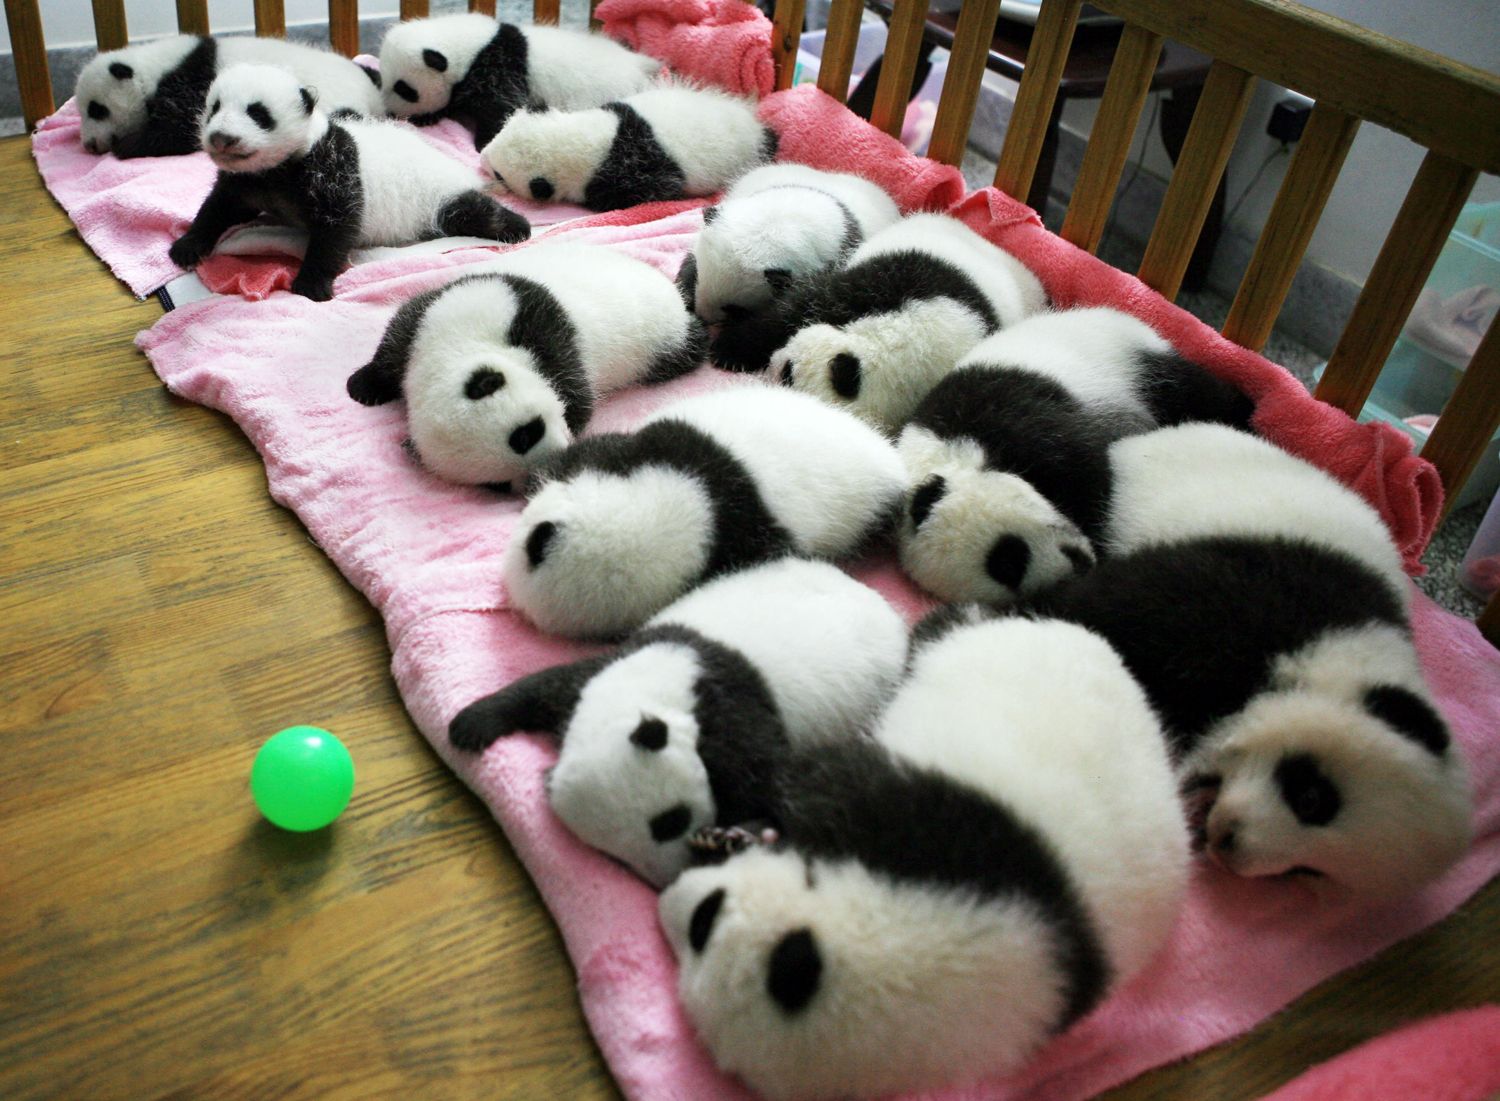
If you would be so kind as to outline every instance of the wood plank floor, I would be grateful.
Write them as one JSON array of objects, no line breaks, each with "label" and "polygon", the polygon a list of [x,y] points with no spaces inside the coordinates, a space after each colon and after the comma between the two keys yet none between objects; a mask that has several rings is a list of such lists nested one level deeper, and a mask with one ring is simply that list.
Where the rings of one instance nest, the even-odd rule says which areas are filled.
[{"label": "wood plank floor", "polygon": [[[161,315],[155,302],[137,303],[90,254],[39,184],[23,139],[0,141],[0,448],[0,737],[0,1098],[44,1098],[403,1098],[594,1099],[618,1096],[580,1018],[570,964],[536,894],[485,809],[450,776],[407,720],[387,673],[389,657],[379,619],[307,538],[295,518],[269,501],[258,456],[226,418],[168,396],[130,341]],[[1257,1097],[1307,1066],[1407,1020],[1500,997],[1500,889],[1494,885],[1443,925],[1319,989],[1244,1039],[1116,1090],[1114,1099]],[[259,821],[245,791],[250,760],[261,739],[283,726],[307,722],[335,729],[351,748],[360,775],[355,801],[334,828],[314,836],[285,835]]]}]

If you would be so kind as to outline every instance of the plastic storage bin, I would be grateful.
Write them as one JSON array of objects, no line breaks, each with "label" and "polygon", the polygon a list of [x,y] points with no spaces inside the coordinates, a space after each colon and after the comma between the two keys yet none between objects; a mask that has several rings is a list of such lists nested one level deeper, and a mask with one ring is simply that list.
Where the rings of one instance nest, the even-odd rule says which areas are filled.
[{"label": "plastic storage bin", "polygon": [[1460,579],[1463,586],[1476,596],[1488,600],[1500,587],[1500,493],[1491,502],[1461,564]]},{"label": "plastic storage bin", "polygon": [[[908,104],[901,135],[902,143],[914,153],[925,155],[930,140],[947,67],[948,51],[935,49],[932,55],[932,69],[924,83]],[[850,88],[851,92],[871,64],[884,53],[888,30],[883,22],[862,23],[856,46]],[[814,31],[801,35],[793,84],[813,83],[817,80],[826,31]]]},{"label": "plastic storage bin", "polygon": [[[1500,203],[1471,204],[1462,211],[1412,313],[1385,364],[1359,419],[1385,421],[1409,435],[1419,448],[1425,443],[1436,415],[1452,393],[1477,343],[1500,306]],[[1500,436],[1496,437],[1459,493],[1456,508],[1487,499],[1500,487]]]}]

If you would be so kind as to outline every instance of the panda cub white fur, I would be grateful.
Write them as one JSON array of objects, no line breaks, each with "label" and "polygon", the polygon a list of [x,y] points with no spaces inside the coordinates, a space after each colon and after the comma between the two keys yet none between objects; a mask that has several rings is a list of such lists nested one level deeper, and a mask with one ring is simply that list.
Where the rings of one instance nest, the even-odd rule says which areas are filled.
[{"label": "panda cub white fur", "polygon": [[885,190],[860,176],[823,171],[792,163],[766,165],[746,173],[726,192],[720,204],[704,209],[704,226],[678,280],[698,316],[710,324],[743,319],[763,312],[775,295],[792,281],[833,266],[875,233],[897,222],[901,213]]},{"label": "panda cub white fur", "polygon": [[211,85],[201,124],[201,142],[220,172],[187,232],[173,244],[168,255],[182,268],[191,268],[209,254],[225,230],[265,213],[308,230],[307,250],[292,286],[293,292],[320,301],[331,297],[334,277],[347,265],[350,252],[359,246],[408,244],[444,236],[476,236],[508,243],[526,239],[531,231],[527,221],[486,194],[472,171],[429,145],[418,136],[394,123],[330,118],[319,108],[314,94],[289,71],[274,66],[245,65],[228,68]]},{"label": "panda cub white fur", "polygon": [[594,109],[571,111],[521,109],[516,112],[481,153],[499,180],[512,192],[532,200],[576,203],[601,211],[718,192],[751,168],[775,156],[776,135],[758,121],[754,102],[721,91],[670,82]]},{"label": "panda cub white fur", "polygon": [[651,266],[618,251],[594,245],[542,242],[510,253],[497,262],[408,301],[393,316],[372,359],[347,381],[353,399],[372,406],[405,397],[411,443],[422,464],[449,481],[509,488],[533,466],[569,445],[588,421],[598,397],[636,383],[666,381],[695,368],[703,357],[706,335],[700,322],[687,311],[672,282]]},{"label": "panda cub white fur", "polygon": [[384,114],[377,76],[338,54],[274,38],[176,35],[100,53],[81,69],[74,94],[82,120],[81,142],[90,153],[112,153],[121,158],[189,154],[199,149],[199,123],[210,85],[219,73],[237,64],[277,65],[291,71],[299,82],[315,89],[325,112],[377,117]]},{"label": "panda cub white fur", "polygon": [[477,751],[504,735],[523,730],[552,731],[562,738],[558,760],[547,779],[548,800],[560,819],[583,840],[619,859],[657,887],[666,885],[688,864],[693,831],[708,826],[754,826],[771,819],[777,772],[791,747],[860,736],[893,692],[905,660],[908,634],[901,618],[881,596],[828,563],[787,558],[727,575],[697,588],[658,614],[614,652],[537,673],[463,709],[450,724],[450,739],[460,750]]},{"label": "panda cub white fur", "polygon": [[1007,601],[1033,592],[1093,565],[1111,497],[1108,445],[1117,438],[1185,420],[1211,420],[1247,428],[1254,404],[1237,389],[1177,354],[1168,342],[1138,318],[1107,307],[1038,313],[982,341],[921,402],[898,440],[912,488],[898,535],[902,566],[919,585],[945,600]]},{"label": "panda cub white fur", "polygon": [[910,672],[870,738],[792,752],[781,786],[780,844],[750,848],[719,866],[689,869],[660,897],[660,918],[680,966],[679,993],[685,1012],[716,1062],[774,1101],[875,1096],[969,1082],[1013,1069],[1147,965],[1169,935],[1186,888],[1189,847],[1158,720],[1111,646],[1086,630],[1061,622],[1011,619],[962,625],[915,641]]},{"label": "panda cub white fur", "polygon": [[512,113],[526,105],[571,110],[595,107],[645,89],[660,69],[660,62],[632,52],[602,35],[557,27],[503,23],[482,14],[468,13],[405,21],[393,25],[383,38],[380,56],[386,106],[392,114],[423,125],[447,116],[466,120],[474,126],[476,149],[488,144]]},{"label": "panda cub white fur", "polygon": [[1112,641],[1162,716],[1192,809],[1205,816],[1203,836],[1212,859],[1244,876],[1297,875],[1378,898],[1407,892],[1440,874],[1462,855],[1470,835],[1470,799],[1464,765],[1424,682],[1406,616],[1409,586],[1388,532],[1375,510],[1330,475],[1248,434],[1213,425],[1184,425],[1122,440],[1113,445],[1114,493],[1104,542],[1111,557],[1022,607],[1084,624]]},{"label": "panda cub white fur", "polygon": [[704,579],[789,553],[834,560],[854,553],[891,527],[906,481],[895,447],[865,424],[808,396],[751,383],[692,397],[659,410],[636,432],[585,437],[540,470],[542,486],[522,512],[500,564],[511,604],[544,631],[572,637],[609,637],[631,630]]},{"label": "panda cub white fur", "polygon": [[867,240],[839,268],[796,282],[783,297],[777,324],[766,328],[758,341],[781,340],[769,357],[772,378],[843,406],[886,431],[896,431],[926,394],[979,340],[1044,308],[1047,299],[1039,281],[1022,263],[956,220],[936,213],[909,216]]}]

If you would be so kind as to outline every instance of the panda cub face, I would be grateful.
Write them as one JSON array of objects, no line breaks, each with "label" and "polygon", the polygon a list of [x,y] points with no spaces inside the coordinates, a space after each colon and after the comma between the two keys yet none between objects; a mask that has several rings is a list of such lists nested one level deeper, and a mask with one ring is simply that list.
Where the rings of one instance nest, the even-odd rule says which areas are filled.
[{"label": "panda cub face", "polygon": [[147,92],[139,65],[126,60],[127,51],[110,51],[96,56],[81,70],[75,89],[76,103],[81,116],[81,138],[83,146],[91,153],[102,154],[112,150],[120,136],[137,132],[145,125]]},{"label": "panda cub face", "polygon": [[658,888],[672,881],[688,863],[687,839],[697,828],[714,823],[716,811],[707,773],[696,749],[699,733],[694,714],[695,684],[701,673],[696,657],[688,647],[658,642],[611,663],[585,687],[569,723],[558,760],[547,779],[548,798],[557,816],[582,840],[622,861]]},{"label": "panda cub face", "polygon": [[236,173],[264,172],[291,157],[304,152],[326,131],[327,121],[317,109],[314,93],[300,85],[291,71],[275,66],[235,64],[221,73],[210,87],[200,125],[202,147],[221,171]]},{"label": "panda cub face", "polygon": [[380,71],[382,75],[382,96],[386,110],[398,118],[438,113],[448,106],[454,85],[460,77],[458,52],[469,58],[496,33],[496,22],[482,15],[458,15],[398,23],[389,29],[383,39],[380,52]]},{"label": "panda cub face", "polygon": [[609,111],[595,109],[572,112],[522,109],[513,113],[496,136],[480,153],[498,180],[511,192],[530,200],[581,203],[591,179],[608,154],[618,126],[617,117]]},{"label": "panda cub face", "polygon": [[771,357],[771,378],[851,411],[879,429],[893,433],[899,430],[934,385],[985,335],[985,321],[950,298],[915,300],[894,311],[862,317],[842,326],[815,324],[802,329]]},{"label": "panda cub face", "polygon": [[[704,225],[693,251],[698,273],[693,311],[708,324],[740,319],[767,309],[795,278],[826,267],[837,258],[841,239],[828,246],[813,228],[777,216],[785,212],[771,201],[790,202],[789,196],[761,193],[743,201],[704,209]],[[803,202],[828,202],[827,197],[809,189],[781,189]]]},{"label": "panda cub face", "polygon": [[1372,897],[1397,895],[1437,876],[1460,856],[1469,844],[1471,812],[1466,774],[1441,717],[1426,698],[1406,639],[1393,627],[1372,627],[1329,634],[1300,654],[1277,660],[1271,688],[1208,733],[1180,767],[1186,793],[1199,796],[1207,809],[1203,839],[1210,859],[1243,876],[1309,875]]},{"label": "panda cub face", "polygon": [[502,559],[501,571],[512,604],[545,632],[579,638],[609,638],[633,629],[687,590],[708,565],[714,519],[713,503],[702,483],[674,468],[647,464],[620,474],[585,469],[567,480],[549,482],[527,504]]}]

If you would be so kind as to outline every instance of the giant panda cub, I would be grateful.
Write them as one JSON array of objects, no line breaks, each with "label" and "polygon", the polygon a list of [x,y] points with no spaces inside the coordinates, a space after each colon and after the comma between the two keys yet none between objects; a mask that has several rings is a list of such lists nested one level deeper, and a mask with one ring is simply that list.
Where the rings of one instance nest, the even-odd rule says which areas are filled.
[{"label": "giant panda cub", "polygon": [[521,109],[514,114],[481,154],[499,180],[513,193],[533,200],[575,203],[601,212],[644,203],[712,194],[723,189],[749,169],[775,156],[776,134],[758,122],[754,102],[720,91],[671,81],[594,109],[570,111]]},{"label": "giant panda cub", "polygon": [[788,553],[834,559],[854,554],[892,525],[906,481],[894,447],[866,424],[809,396],[753,383],[690,397],[659,410],[633,433],[586,436],[537,472],[541,487],[522,512],[500,564],[511,604],[544,631],[572,637],[611,637],[631,630],[704,579]]},{"label": "giant panda cub", "polygon": [[632,52],[602,35],[548,26],[501,23],[486,15],[469,13],[405,21],[392,25],[383,38],[380,55],[386,105],[391,114],[425,125],[446,116],[466,120],[474,126],[476,149],[488,143],[516,109],[529,106],[574,110],[598,106],[645,89],[660,69],[659,61]]},{"label": "giant panda cub", "polygon": [[1470,800],[1463,761],[1429,695],[1412,642],[1406,608],[1409,586],[1386,527],[1367,502],[1324,472],[1255,437],[1213,425],[1185,425],[1125,439],[1113,444],[1114,494],[1104,540],[1111,557],[1022,607],[1081,623],[1112,641],[1163,717],[1190,806],[1202,816],[1208,855],[1225,868],[1242,876],[1304,876],[1374,897],[1398,894],[1439,875],[1463,853],[1470,835]]},{"label": "giant panda cub", "polygon": [[979,340],[1044,308],[1047,299],[1039,281],[1023,264],[955,219],[943,215],[921,214],[907,217],[870,238],[850,255],[842,267],[799,281],[787,291],[775,325],[766,327],[760,341],[780,340],[769,357],[772,378],[847,408],[880,428],[895,432],[927,393]]},{"label": "giant panda cub", "polygon": [[687,311],[671,281],[649,265],[615,250],[586,244],[538,243],[405,303],[392,318],[372,359],[347,381],[351,398],[371,406],[405,397],[412,445],[422,464],[449,481],[507,488],[531,467],[570,444],[589,419],[598,397],[636,383],[666,381],[698,366],[707,340],[702,324]]},{"label": "giant panda cub", "polygon": [[621,860],[656,887],[669,883],[690,861],[689,836],[704,826],[736,827],[768,821],[774,810],[773,793],[789,747],[859,736],[888,699],[901,675],[908,641],[904,622],[882,597],[829,564],[787,557],[710,581],[664,609],[614,652],[535,674],[463,709],[449,725],[453,745],[472,752],[520,729],[557,732],[561,739],[559,758],[547,778],[547,797],[558,816],[579,838]]},{"label": "giant panda cub", "polygon": [[1181,356],[1147,324],[1121,311],[1103,307],[1039,313],[980,342],[920,403],[898,441],[912,487],[898,537],[902,565],[918,584],[944,600],[1010,601],[1092,566],[1111,497],[1108,446],[1116,438],[1187,420],[1212,420],[1247,428],[1254,405],[1241,391]]},{"label": "giant panda cub", "polygon": [[169,257],[182,268],[191,268],[211,252],[224,231],[264,212],[306,229],[309,243],[291,291],[319,301],[331,298],[333,281],[357,246],[406,244],[446,236],[475,236],[508,243],[526,239],[531,231],[527,221],[486,194],[472,171],[394,123],[331,118],[321,110],[312,91],[287,70],[272,66],[244,65],[225,70],[212,84],[201,125],[202,143],[219,170],[215,183],[187,231],[171,247]]},{"label": "giant panda cub", "polygon": [[1117,655],[1104,640],[1070,623],[1013,619],[955,625],[914,650],[909,672],[872,737],[792,751],[781,775],[780,843],[747,849],[718,866],[689,869],[660,897],[660,919],[680,965],[678,991],[686,1014],[716,1062],[774,1101],[877,1096],[969,1082],[1011,1071],[1143,968],[1169,936],[1185,890],[1190,849],[1158,720]]},{"label": "giant panda cub", "polygon": [[708,323],[747,322],[764,312],[777,294],[793,281],[834,266],[873,234],[897,222],[901,213],[889,195],[874,183],[853,174],[826,172],[790,162],[754,168],[733,184],[718,205],[704,208],[704,226],[678,280],[698,316]]},{"label": "giant panda cub", "polygon": [[209,87],[219,73],[237,64],[277,65],[291,71],[300,83],[314,89],[326,113],[377,117],[384,114],[376,75],[340,55],[275,38],[176,35],[100,53],[82,68],[76,84],[75,98],[82,119],[81,141],[91,153],[111,152],[121,159],[187,154],[199,150],[199,126]]}]

